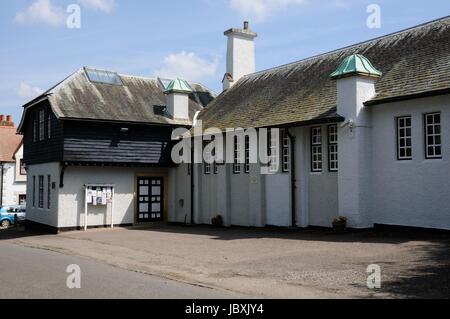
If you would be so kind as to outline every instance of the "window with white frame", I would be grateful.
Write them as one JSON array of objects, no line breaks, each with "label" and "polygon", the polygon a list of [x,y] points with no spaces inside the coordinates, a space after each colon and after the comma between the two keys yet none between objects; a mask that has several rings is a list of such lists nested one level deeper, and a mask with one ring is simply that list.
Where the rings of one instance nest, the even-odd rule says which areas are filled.
[{"label": "window with white frame", "polygon": [[399,160],[412,160],[412,120],[411,116],[397,117],[397,156]]},{"label": "window with white frame", "polygon": [[245,160],[244,169],[244,173],[248,174],[250,171],[250,137],[249,135],[245,135]]},{"label": "window with white frame", "polygon": [[38,207],[40,208],[44,208],[44,176],[39,176],[39,185]]},{"label": "window with white frame", "polygon": [[337,172],[338,170],[338,129],[337,125],[333,124],[335,125],[329,125],[328,128],[328,153],[329,171],[332,172]]},{"label": "window with white frame", "polygon": [[276,134],[272,134],[272,130],[268,130],[268,145],[269,165],[269,172],[274,173],[278,172],[278,148],[277,150],[278,143],[276,143]]},{"label": "window with white frame", "polygon": [[204,157],[205,155],[204,164],[204,174],[209,175],[211,174],[211,161],[212,157],[211,150],[208,146],[208,149],[205,150]]},{"label": "window with white frame", "polygon": [[289,172],[290,168],[289,159],[290,161],[290,139],[288,134],[285,130],[282,134],[282,171],[286,173]]},{"label": "window with white frame", "polygon": [[321,127],[314,127],[312,128],[311,129],[311,168],[312,172],[322,172],[322,134]]},{"label": "window with white frame", "polygon": [[51,210],[51,177],[49,174],[47,177],[47,209]]},{"label": "window with white frame", "polygon": [[441,129],[441,115],[438,111],[437,113],[430,113],[424,115],[425,127],[425,151],[427,159],[437,159],[442,158],[442,152]]},{"label": "window with white frame", "polygon": [[32,206],[35,207],[35,204],[36,200],[35,202],[36,187],[35,188],[36,184],[36,176],[33,176],[33,180],[32,191],[33,192],[32,195]]},{"label": "window with white frame", "polygon": [[44,110],[40,110],[39,113],[39,141],[43,141],[45,137],[45,112]]},{"label": "window with white frame", "polygon": [[239,162],[240,153],[239,152],[239,140],[238,136],[235,136],[234,139],[234,154],[233,173],[236,174],[240,174],[241,172],[241,166]]}]

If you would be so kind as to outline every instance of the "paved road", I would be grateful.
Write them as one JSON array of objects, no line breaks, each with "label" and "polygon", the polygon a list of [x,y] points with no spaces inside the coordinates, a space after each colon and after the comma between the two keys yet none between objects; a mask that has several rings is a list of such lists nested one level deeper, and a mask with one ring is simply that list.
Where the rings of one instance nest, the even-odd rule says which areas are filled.
[{"label": "paved road", "polygon": [[[121,269],[87,259],[76,257],[39,249],[28,248],[3,242],[0,242],[0,299],[9,298],[19,299],[34,298],[85,298],[89,299],[102,298],[108,299],[113,298],[137,299],[144,298],[193,298],[197,299],[210,298],[216,299],[225,298],[239,298],[239,295],[223,291],[186,284],[149,275],[142,274]],[[69,275],[66,271],[67,265],[76,264],[81,267],[81,289],[67,289],[66,280]]]}]

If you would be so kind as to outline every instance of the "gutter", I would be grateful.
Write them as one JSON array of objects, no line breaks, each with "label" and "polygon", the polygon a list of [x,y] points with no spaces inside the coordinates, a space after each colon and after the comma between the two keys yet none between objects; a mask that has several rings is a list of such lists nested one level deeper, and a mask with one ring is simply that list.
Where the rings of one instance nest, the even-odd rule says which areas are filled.
[{"label": "gutter", "polygon": [[366,101],[364,104],[365,106],[369,106],[387,103],[391,103],[396,102],[428,97],[450,94],[450,88],[445,88],[447,89],[441,89],[432,91],[428,91],[409,95],[405,95],[392,97]]},{"label": "gutter", "polygon": [[4,167],[4,163],[2,162],[0,162],[0,207],[3,206],[3,185]]},{"label": "gutter", "polygon": [[286,132],[290,140],[291,160],[290,166],[291,186],[291,209],[292,227],[296,227],[297,225],[296,210],[296,177],[295,156],[295,144],[296,138],[289,132],[289,128],[286,128]]}]

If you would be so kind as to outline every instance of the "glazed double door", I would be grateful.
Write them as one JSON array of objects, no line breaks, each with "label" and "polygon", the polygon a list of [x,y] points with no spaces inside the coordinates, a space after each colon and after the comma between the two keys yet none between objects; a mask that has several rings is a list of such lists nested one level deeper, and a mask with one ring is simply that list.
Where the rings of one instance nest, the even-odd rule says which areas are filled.
[{"label": "glazed double door", "polygon": [[139,177],[137,181],[138,185],[137,190],[138,195],[137,216],[138,222],[156,222],[163,221],[164,217],[163,215],[164,207],[164,179],[161,177]]}]

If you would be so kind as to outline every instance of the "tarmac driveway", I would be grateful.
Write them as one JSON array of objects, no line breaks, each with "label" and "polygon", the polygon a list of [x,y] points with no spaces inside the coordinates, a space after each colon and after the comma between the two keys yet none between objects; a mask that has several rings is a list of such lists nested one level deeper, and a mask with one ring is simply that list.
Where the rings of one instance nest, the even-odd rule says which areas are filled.
[{"label": "tarmac driveway", "polygon": [[[397,298],[450,298],[450,242],[447,235],[362,232],[340,235],[328,231],[260,229],[247,229],[241,228],[221,229],[205,226],[159,226],[150,228],[131,228],[103,229],[65,233],[58,235],[40,235],[24,233],[4,238],[7,242],[27,247],[50,250],[69,255],[87,257],[99,262],[142,273],[234,292],[250,297],[275,298],[368,298],[378,297]],[[367,288],[367,267],[373,264],[379,265],[381,269],[381,289],[371,289]]]}]

